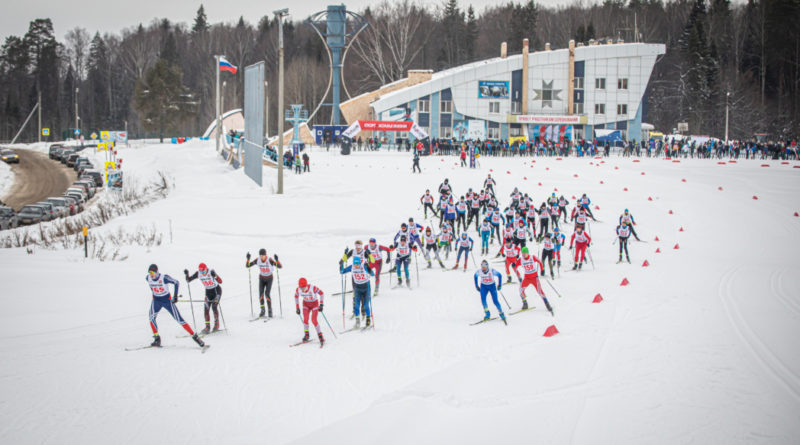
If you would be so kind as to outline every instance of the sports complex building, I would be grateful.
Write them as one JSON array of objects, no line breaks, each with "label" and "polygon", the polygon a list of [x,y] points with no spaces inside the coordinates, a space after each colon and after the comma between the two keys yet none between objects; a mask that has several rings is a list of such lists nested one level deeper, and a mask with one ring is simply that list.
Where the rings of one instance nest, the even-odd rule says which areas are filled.
[{"label": "sports complex building", "polygon": [[[504,43],[500,57],[472,63],[435,73],[428,70],[410,70],[407,77],[342,103],[341,110],[349,124],[359,121],[413,121],[432,138],[462,140],[473,139],[506,140],[518,138],[555,141],[589,139],[613,135],[624,140],[642,140],[642,123],[647,121],[647,88],[649,79],[658,57],[666,52],[664,44],[595,42],[577,46],[571,41],[568,48],[551,50],[548,43],[543,51],[531,52],[526,39],[521,54],[506,55]],[[390,141],[414,136],[406,132],[362,132],[362,137],[385,137]]]}]

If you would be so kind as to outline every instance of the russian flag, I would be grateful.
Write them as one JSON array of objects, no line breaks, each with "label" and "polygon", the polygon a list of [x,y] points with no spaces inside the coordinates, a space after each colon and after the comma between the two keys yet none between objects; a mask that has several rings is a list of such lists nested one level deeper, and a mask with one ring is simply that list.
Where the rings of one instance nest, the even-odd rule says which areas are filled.
[{"label": "russian flag", "polygon": [[227,71],[236,74],[237,71],[237,67],[232,64],[223,57],[220,57],[219,66],[220,71]]}]

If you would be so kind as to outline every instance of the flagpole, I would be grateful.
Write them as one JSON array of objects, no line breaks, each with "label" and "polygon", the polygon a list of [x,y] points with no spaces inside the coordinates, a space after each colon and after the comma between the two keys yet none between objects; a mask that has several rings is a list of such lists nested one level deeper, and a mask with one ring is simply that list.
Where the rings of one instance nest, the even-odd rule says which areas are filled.
[{"label": "flagpole", "polygon": [[215,100],[216,108],[216,148],[217,152],[220,152],[221,138],[221,125],[220,102],[220,56],[216,54],[215,58],[216,64],[215,68],[216,74],[216,102]]}]

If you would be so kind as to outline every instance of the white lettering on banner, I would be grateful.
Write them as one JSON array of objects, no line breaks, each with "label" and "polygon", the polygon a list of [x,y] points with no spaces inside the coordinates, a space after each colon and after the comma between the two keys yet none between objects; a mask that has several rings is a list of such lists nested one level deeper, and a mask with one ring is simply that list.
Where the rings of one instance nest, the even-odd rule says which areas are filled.
[{"label": "white lettering on banner", "polygon": [[530,115],[515,115],[516,123],[546,124],[581,124],[581,115],[567,116]]}]

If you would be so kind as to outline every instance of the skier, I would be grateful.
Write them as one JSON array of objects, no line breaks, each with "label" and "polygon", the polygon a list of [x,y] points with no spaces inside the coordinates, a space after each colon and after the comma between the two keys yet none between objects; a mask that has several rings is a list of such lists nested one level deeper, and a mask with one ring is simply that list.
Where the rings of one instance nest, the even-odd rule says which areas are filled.
[{"label": "skier", "polygon": [[483,186],[487,193],[491,192],[492,196],[496,193],[494,188],[496,184],[495,180],[492,178],[491,174],[488,174]]},{"label": "skier", "polygon": [[[157,327],[156,318],[159,311],[163,308],[169,311],[173,317],[187,332],[191,337],[200,347],[205,347],[204,343],[192,329],[190,325],[183,319],[174,303],[178,297],[179,282],[168,275],[159,273],[158,268],[156,264],[151,264],[148,269],[148,273],[146,280],[152,292],[152,301],[149,316],[150,325],[153,333],[154,339],[150,346],[155,347],[161,347],[161,339]],[[174,285],[174,291],[171,296],[168,289],[169,284]]]},{"label": "skier", "polygon": [[546,268],[545,266],[549,264],[550,268],[551,276],[554,280],[554,276],[553,265],[554,259],[555,243],[550,233],[546,233],[544,237],[542,248],[542,261],[543,263],[542,272],[546,277]]},{"label": "skier", "polygon": [[374,295],[377,296],[379,291],[380,281],[380,277],[383,261],[381,251],[386,251],[388,256],[387,260],[387,264],[391,263],[391,256],[389,248],[378,244],[377,243],[375,238],[370,238],[368,246],[366,247],[370,260],[370,266],[375,273],[375,286]]},{"label": "skier", "polygon": [[[353,265],[357,261],[361,264],[369,264],[373,262],[373,258],[368,250],[364,248],[361,240],[356,240],[354,244],[354,249],[350,249],[346,248],[343,256],[339,262],[340,269],[342,269],[351,256],[353,259]],[[354,291],[353,300],[353,316],[355,316],[357,311],[356,308],[357,299]],[[362,310],[365,303],[362,299],[361,304]],[[355,280],[353,280],[354,290],[355,288]]]},{"label": "skier", "polygon": [[433,207],[434,197],[430,193],[429,189],[424,192],[426,193],[420,198],[420,202],[424,207],[424,218],[427,219],[427,212],[430,207],[433,216],[437,216],[437,211]]},{"label": "skier", "polygon": [[437,243],[437,236],[433,235],[431,227],[427,227],[423,236],[423,242],[425,246],[423,253],[427,262],[427,269],[432,267],[431,255],[431,251],[432,251],[436,259],[442,268],[445,268],[444,264],[441,259],[438,252],[439,251]]},{"label": "skier", "polygon": [[505,243],[500,251],[505,258],[505,269],[507,277],[507,283],[512,283],[512,278],[510,272],[510,267],[514,269],[516,275],[519,281],[522,281],[519,273],[517,264],[520,252],[520,247],[513,242],[511,238],[506,238]]},{"label": "skier", "polygon": [[636,224],[632,214],[629,213],[628,209],[624,209],[624,213],[620,216],[619,220],[619,224],[627,223],[633,235],[637,241],[641,241],[635,231],[634,227]]},{"label": "skier", "polygon": [[343,274],[350,272],[352,273],[354,296],[355,327],[360,327],[360,316],[362,307],[366,318],[366,327],[371,326],[371,310],[370,287],[370,276],[374,276],[373,271],[368,264],[362,264],[362,257],[354,257],[352,265],[345,267],[340,262],[340,273]]},{"label": "skier", "polygon": [[516,186],[510,195],[512,202],[511,207],[514,208],[518,208],[522,197],[522,195],[519,191],[517,187]]},{"label": "skier", "polygon": [[500,224],[505,225],[505,219],[501,213],[495,208],[489,207],[490,210],[487,214],[487,216],[490,220],[492,227],[491,242],[492,244],[496,235],[499,244],[501,242],[501,233]]},{"label": "skier", "polygon": [[469,254],[473,247],[474,243],[472,239],[466,232],[462,232],[459,238],[457,239],[456,244],[458,247],[457,260],[455,265],[452,269],[457,269],[459,264],[462,253],[464,253],[465,262],[464,265],[464,271],[466,271],[469,258]]},{"label": "skier", "polygon": [[411,288],[409,269],[411,250],[416,252],[417,248],[408,243],[406,235],[401,235],[400,239],[398,244],[394,244],[390,246],[390,251],[397,250],[397,257],[395,261],[395,266],[398,282],[398,286],[402,285],[401,271],[401,267],[404,268],[407,286]]},{"label": "skier", "polygon": [[443,226],[445,218],[445,213],[447,212],[448,204],[448,195],[442,194],[437,204],[439,215],[439,225],[440,229]]},{"label": "skier", "polygon": [[631,234],[632,228],[627,221],[620,223],[620,225],[616,227],[616,232],[618,236],[619,244],[619,260],[616,262],[618,263],[622,262],[622,254],[624,249],[625,254],[628,264],[630,261],[628,250],[628,240]]},{"label": "skier", "polygon": [[568,219],[567,212],[567,206],[569,205],[569,201],[565,198],[563,194],[559,197],[558,202],[558,203],[560,214],[564,215],[564,222],[568,222],[567,217]]},{"label": "skier", "polygon": [[579,206],[576,206],[573,210],[571,216],[571,220],[575,221],[574,231],[579,227],[584,229],[587,222],[588,214],[587,216],[586,210]]},{"label": "skier", "polygon": [[479,193],[473,193],[471,197],[468,202],[469,204],[469,214],[467,224],[467,226],[470,226],[473,220],[475,220],[475,227],[477,232],[479,225],[479,212],[481,208],[481,201]]},{"label": "skier", "polygon": [[482,260],[480,269],[474,273],[474,282],[476,291],[480,292],[482,304],[485,315],[483,321],[487,321],[491,319],[490,312],[486,300],[487,294],[491,293],[493,302],[497,309],[500,317],[506,325],[508,324],[501,305],[499,302],[497,292],[502,289],[502,277],[500,273],[491,267],[490,269],[487,260]]},{"label": "skier", "polygon": [[447,178],[445,178],[442,184],[441,183],[438,190],[440,194],[445,195],[450,195],[452,192],[452,188]]},{"label": "skier", "polygon": [[408,230],[408,225],[404,222],[405,223],[401,223],[401,227],[400,231],[397,232],[393,240],[393,244],[397,244],[398,240],[402,237],[404,237],[409,238],[410,234]]},{"label": "skier", "polygon": [[273,267],[282,268],[282,264],[278,261],[278,256],[274,254],[274,258],[268,258],[266,249],[262,248],[259,251],[259,255],[254,261],[250,261],[251,256],[249,252],[246,255],[246,267],[249,268],[254,265],[258,265],[259,273],[259,299],[261,308],[259,318],[265,317],[265,296],[268,312],[267,317],[272,319],[273,313],[271,304],[271,290],[273,279]]},{"label": "skier", "polygon": [[587,248],[591,243],[591,238],[584,232],[582,227],[577,227],[571,238],[569,250],[573,250],[573,244],[575,244],[575,252],[573,270],[580,268],[585,261],[585,253]]},{"label": "skier", "polygon": [[442,227],[442,232],[439,233],[438,239],[439,249],[445,251],[445,260],[449,259],[449,253],[452,249],[453,235],[451,229],[448,226]]},{"label": "skier", "polygon": [[413,154],[413,158],[412,173],[417,172],[421,173],[421,170],[419,164],[420,157],[419,156],[419,151],[415,149]]},{"label": "skier", "polygon": [[410,217],[408,221],[409,240],[412,245],[416,244],[419,250],[423,250],[422,244],[420,238],[420,232],[425,228],[419,224],[414,222],[414,219]]},{"label": "skier", "polygon": [[591,201],[587,196],[585,192],[580,199],[578,201],[578,205],[583,208],[592,219],[594,221],[596,221],[590,208]]},{"label": "skier", "polygon": [[539,218],[540,222],[540,231],[539,235],[538,242],[540,242],[544,235],[548,230],[550,215],[545,203],[542,203],[538,211]]},{"label": "skier", "polygon": [[466,220],[466,216],[468,208],[468,205],[463,195],[460,199],[456,205],[456,211],[457,215],[456,226],[457,231],[460,230],[466,231],[468,227]]},{"label": "skier", "polygon": [[550,198],[549,196],[546,202],[549,207],[556,206],[558,205],[558,199],[555,194],[556,193],[552,192]]},{"label": "skier", "polygon": [[557,267],[560,269],[561,262],[560,251],[562,247],[565,243],[565,235],[560,231],[558,227],[556,227],[551,238],[554,244],[554,256],[556,260]]},{"label": "skier", "polygon": [[446,205],[446,209],[444,217],[444,223],[449,225],[454,228],[457,228],[456,223],[456,217],[457,213],[455,204],[452,195],[450,195]]},{"label": "skier", "polygon": [[553,228],[557,227],[560,219],[560,209],[557,204],[558,203],[553,203],[550,207],[549,211],[552,225]]},{"label": "skier", "polygon": [[200,263],[196,272],[190,276],[188,270],[184,268],[184,272],[187,284],[198,278],[205,289],[204,310],[205,327],[200,333],[207,334],[211,333],[210,324],[210,309],[214,313],[214,323],[213,332],[219,331],[219,310],[218,308],[222,293],[222,289],[220,285],[222,281],[221,277],[212,269],[210,271],[205,263]]},{"label": "skier", "polygon": [[303,298],[302,320],[304,327],[304,336],[301,342],[309,342],[309,314],[311,314],[311,320],[317,332],[321,347],[323,346],[325,341],[319,324],[317,319],[318,313],[323,311],[324,301],[324,294],[320,289],[315,286],[309,285],[305,278],[300,278],[298,282],[298,287],[295,294],[296,312],[299,316],[301,312],[299,301],[301,297]]},{"label": "skier", "polygon": [[488,218],[485,218],[479,229],[479,233],[481,238],[481,255],[489,255],[489,239],[493,230]]},{"label": "skier", "polygon": [[515,245],[521,248],[526,246],[526,238],[531,236],[530,232],[527,228],[524,219],[518,219],[514,231],[513,241]]},{"label": "skier", "polygon": [[538,276],[539,272],[543,270],[543,266],[541,261],[533,255],[529,255],[529,249],[526,247],[521,249],[521,256],[518,263],[523,267],[524,278],[520,286],[520,295],[523,302],[522,310],[528,310],[528,305],[525,293],[525,289],[528,285],[532,285],[536,291],[542,298],[548,311],[553,315],[553,311],[542,289]]}]

